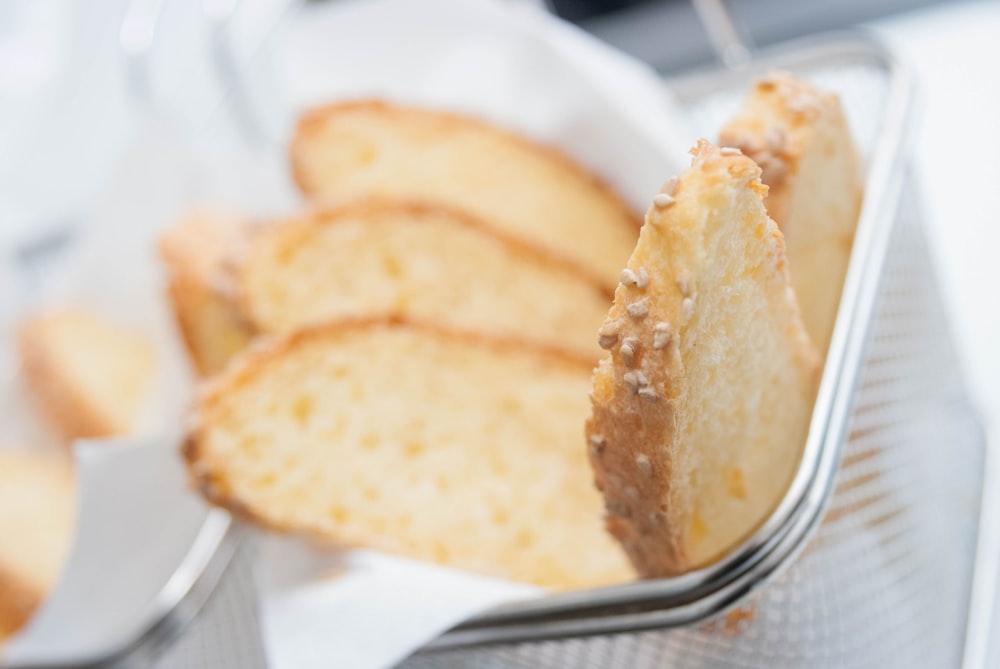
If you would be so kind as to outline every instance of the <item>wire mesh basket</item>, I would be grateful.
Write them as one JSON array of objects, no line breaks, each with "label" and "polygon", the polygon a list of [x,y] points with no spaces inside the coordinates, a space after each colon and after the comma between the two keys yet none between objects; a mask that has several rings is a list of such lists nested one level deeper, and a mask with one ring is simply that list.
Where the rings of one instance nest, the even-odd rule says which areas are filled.
[{"label": "wire mesh basket", "polygon": [[411,669],[430,667],[932,667],[961,665],[974,569],[984,462],[984,437],[965,395],[920,221],[915,188],[905,172],[905,118],[909,104],[906,77],[872,41],[860,37],[832,39],[803,49],[794,47],[761,59],[742,71],[709,73],[676,82],[695,129],[710,138],[734,110],[753,73],[777,67],[795,70],[840,95],[868,167],[865,214],[876,217],[877,234],[856,244],[886,245],[884,253],[876,249],[878,271],[866,277],[874,300],[870,317],[853,325],[865,348],[845,429],[834,491],[816,532],[797,556],[793,550],[776,569],[777,575],[757,590],[752,582],[723,611],[701,622],[671,629],[641,630],[654,625],[624,606],[601,615],[628,619],[637,629],[608,635],[584,636],[594,619],[585,617],[551,626],[552,636],[577,638],[499,643],[506,639],[546,637],[546,619],[530,634],[494,626],[460,626],[399,666]]}]

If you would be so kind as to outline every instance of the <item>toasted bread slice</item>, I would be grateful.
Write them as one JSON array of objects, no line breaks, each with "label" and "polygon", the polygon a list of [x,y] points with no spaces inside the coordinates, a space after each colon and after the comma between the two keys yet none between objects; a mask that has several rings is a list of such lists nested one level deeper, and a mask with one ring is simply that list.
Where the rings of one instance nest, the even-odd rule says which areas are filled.
[{"label": "toasted bread slice", "polygon": [[159,249],[167,271],[170,297],[179,329],[195,368],[203,376],[211,375],[222,369],[230,358],[250,342],[250,331],[234,306],[232,298],[222,283],[226,259],[241,242],[245,233],[244,224],[239,218],[230,214],[206,211],[190,214],[160,238]]},{"label": "toasted bread slice", "polygon": [[0,641],[4,640],[25,624],[57,581],[72,540],[75,517],[75,489],[71,464],[66,458],[5,450],[0,452],[0,536],[4,537],[0,544]]},{"label": "toasted bread slice", "polygon": [[458,115],[391,105],[373,100],[324,106],[302,116],[290,149],[294,175],[303,192],[314,198],[339,201],[369,195],[391,196],[441,202],[494,222],[507,232],[570,259],[610,287],[634,245],[641,220],[603,181],[556,151],[486,123]]},{"label": "toasted bread slice", "polygon": [[861,164],[845,116],[836,94],[821,91],[789,74],[779,72],[760,79],[748,94],[741,111],[720,133],[720,145],[739,148],[763,169],[762,181],[770,188],[764,205],[784,234],[792,282],[808,333],[822,354],[828,349],[851,251],[862,198]]},{"label": "toasted bread slice", "polygon": [[133,431],[150,391],[156,362],[151,344],[141,336],[112,323],[89,311],[68,308],[39,314],[25,320],[18,330],[18,340],[24,377],[44,414],[66,439],[121,435]]},{"label": "toasted bread slice", "polygon": [[253,236],[235,267],[233,283],[242,313],[257,333],[281,334],[306,324],[340,318],[386,313],[495,333],[515,334],[569,346],[596,359],[600,354],[594,334],[605,315],[612,295],[562,259],[498,232],[467,214],[438,205],[371,199],[281,222]]},{"label": "toasted bread slice", "polygon": [[632,574],[624,555],[600,526],[600,502],[580,443],[591,362],[578,356],[512,339],[496,339],[408,322],[386,320],[340,321],[300,332],[239,357],[209,386],[198,402],[184,452],[193,478],[208,499],[274,529],[305,532],[335,543],[370,547],[450,566],[555,588],[595,585],[628,580]]},{"label": "toasted bread slice", "polygon": [[790,484],[806,440],[819,373],[818,357],[805,331],[789,282],[781,233],[764,209],[760,169],[747,157],[700,142],[690,169],[656,196],[601,333],[603,344],[612,351],[595,370],[592,398],[593,414],[586,427],[592,463],[605,498],[608,530],[621,542],[641,576],[677,575],[711,563],[751,533],[775,508]]}]

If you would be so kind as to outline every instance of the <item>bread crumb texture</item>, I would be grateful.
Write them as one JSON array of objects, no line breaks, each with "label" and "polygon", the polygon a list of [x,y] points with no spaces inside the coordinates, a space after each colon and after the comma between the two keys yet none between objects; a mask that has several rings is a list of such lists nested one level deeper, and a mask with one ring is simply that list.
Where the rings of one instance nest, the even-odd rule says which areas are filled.
[{"label": "bread crumb texture", "polygon": [[591,364],[587,358],[513,339],[466,334],[426,324],[376,319],[331,323],[294,334],[240,356],[204,393],[194,409],[194,426],[184,449],[193,479],[209,499],[275,529],[306,533],[337,544],[369,547],[458,568],[554,588],[584,587],[625,581],[634,576],[624,555],[600,526],[600,502],[580,443]]}]

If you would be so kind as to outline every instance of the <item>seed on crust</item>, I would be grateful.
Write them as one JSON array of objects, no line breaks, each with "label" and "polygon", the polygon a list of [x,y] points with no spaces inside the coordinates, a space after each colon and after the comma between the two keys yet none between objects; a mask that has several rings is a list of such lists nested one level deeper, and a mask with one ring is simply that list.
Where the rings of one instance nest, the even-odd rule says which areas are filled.
[{"label": "seed on crust", "polygon": [[619,351],[623,361],[626,366],[631,368],[634,364],[634,357],[639,347],[639,341],[637,337],[626,337],[623,341]]},{"label": "seed on crust", "polygon": [[636,457],[636,465],[642,475],[647,478],[651,477],[652,473],[651,463],[649,457],[644,454],[638,454]]},{"label": "seed on crust", "polygon": [[637,370],[632,370],[624,374],[623,379],[626,384],[634,394],[637,394],[640,388],[648,384],[643,373]]},{"label": "seed on crust", "polygon": [[638,279],[634,271],[629,268],[624,268],[620,274],[620,284],[627,286],[633,286],[637,285]]},{"label": "seed on crust", "polygon": [[657,401],[659,397],[656,393],[657,392],[647,385],[638,389],[637,395],[648,401],[653,402]]},{"label": "seed on crust", "polygon": [[648,297],[626,305],[626,311],[632,318],[641,319],[647,315],[649,310],[648,303],[649,305]]},{"label": "seed on crust", "polygon": [[666,193],[657,193],[653,198],[653,204],[658,208],[665,208],[675,203],[675,199],[673,196]]},{"label": "seed on crust", "polygon": [[680,180],[678,176],[673,176],[666,181],[660,189],[660,193],[663,193],[672,196],[676,195]]},{"label": "seed on crust", "polygon": [[647,270],[644,266],[640,266],[636,273],[636,286],[640,289],[645,289],[649,282],[649,275]]},{"label": "seed on crust", "polygon": [[656,350],[661,350],[665,348],[669,345],[672,338],[672,334],[669,323],[665,322],[657,322],[653,328],[653,348]]},{"label": "seed on crust", "polygon": [[607,320],[602,325],[598,332],[598,343],[601,348],[608,350],[618,341],[620,323],[616,320]]}]

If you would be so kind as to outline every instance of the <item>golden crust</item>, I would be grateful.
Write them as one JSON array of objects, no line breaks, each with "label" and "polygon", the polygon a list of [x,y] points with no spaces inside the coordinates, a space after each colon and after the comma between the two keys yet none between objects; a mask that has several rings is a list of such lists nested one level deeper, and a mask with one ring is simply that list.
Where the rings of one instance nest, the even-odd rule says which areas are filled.
[{"label": "golden crust", "polygon": [[[703,141],[696,148],[691,169],[678,180],[668,181],[648,212],[646,224],[602,330],[611,353],[595,370],[592,397],[593,414],[585,427],[597,486],[605,495],[607,528],[622,544],[640,575],[650,577],[680,574],[713,561],[735,536],[713,536],[740,528],[745,536],[762,520],[760,505],[744,512],[726,508],[718,522],[706,527],[695,513],[700,501],[693,477],[713,477],[726,484],[732,497],[747,497],[746,486],[759,481],[747,481],[740,469],[717,471],[731,445],[689,443],[692,383],[704,381],[710,351],[699,351],[698,319],[725,316],[733,337],[741,337],[751,318],[773,318],[784,340],[784,350],[795,373],[783,388],[800,408],[794,422],[805,430],[819,371],[818,357],[802,326],[794,296],[790,293],[782,236],[776,225],[767,218],[760,201],[768,188],[759,182],[760,168],[740,152],[720,150]],[[735,276],[753,277],[772,302],[759,305],[777,311],[768,317],[726,301],[725,291],[705,286],[707,274],[722,265]],[[706,246],[705,222],[715,216],[731,215],[732,210],[748,216],[745,229],[726,237],[733,245],[720,248]],[[791,479],[776,472],[774,480],[762,482],[772,489],[751,494],[776,500],[783,493]],[[758,393],[764,379],[715,379],[712,371],[706,384],[742,381],[745,394]],[[753,265],[744,243],[758,246],[752,257],[764,257],[763,265]]]},{"label": "golden crust", "polygon": [[[339,198],[340,183],[330,184],[312,164],[311,155],[327,124],[341,115],[363,114],[384,119],[390,124],[422,138],[429,136],[445,139],[456,133],[467,133],[490,139],[498,146],[512,147],[521,156],[510,160],[536,160],[550,167],[567,182],[580,185],[580,191],[593,195],[593,201],[607,207],[608,215],[602,225],[619,226],[629,233],[618,238],[634,241],[633,236],[641,224],[640,218],[605,181],[554,148],[536,143],[520,135],[475,118],[452,113],[396,105],[377,100],[357,100],[326,105],[306,112],[300,119],[290,146],[290,160],[293,177],[303,193],[312,198]],[[531,221],[534,230],[518,224],[516,215],[512,226],[501,210],[492,220],[509,227],[518,234],[561,255],[571,256],[597,279],[607,284],[605,263],[581,256],[577,245],[566,245],[567,239],[556,240],[545,235],[542,229],[546,224],[545,220]],[[368,184],[372,194],[424,197],[438,201],[446,201],[453,183],[463,175],[445,172],[434,176],[442,192],[426,193],[427,183],[414,192],[405,185],[381,187],[377,184]],[[503,189],[506,184],[484,184],[476,181],[473,188],[486,192]],[[351,170],[357,171],[371,160],[371,156],[357,156]],[[509,199],[524,202],[534,198],[517,197]],[[483,155],[483,165],[488,165],[492,157]],[[469,168],[468,164],[461,164],[453,169]],[[349,199],[365,193],[355,192]],[[586,230],[579,230],[578,235],[586,235]],[[472,211],[469,206],[460,207]],[[605,249],[612,254],[614,249]]]},{"label": "golden crust", "polygon": [[189,215],[163,234],[159,241],[159,251],[168,277],[168,293],[183,342],[198,373],[203,376],[214,374],[223,368],[231,356],[249,343],[251,331],[239,312],[233,305],[225,281],[226,260],[239,246],[247,228],[246,224],[235,216],[214,212],[197,212]]}]

